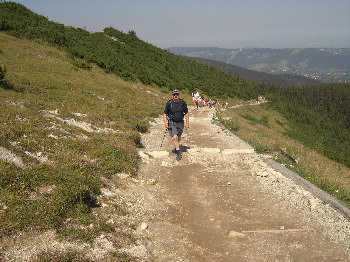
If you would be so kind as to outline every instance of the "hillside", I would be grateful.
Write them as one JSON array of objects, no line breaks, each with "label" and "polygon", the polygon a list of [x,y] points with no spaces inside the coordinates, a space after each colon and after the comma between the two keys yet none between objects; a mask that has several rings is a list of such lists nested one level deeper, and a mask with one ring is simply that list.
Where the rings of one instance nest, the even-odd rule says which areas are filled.
[{"label": "hillside", "polygon": [[[326,163],[332,163],[327,171],[328,180],[320,180],[341,200],[350,204],[348,178],[350,162],[350,120],[350,90],[348,84],[329,84],[294,87],[281,87],[250,81],[239,76],[170,53],[140,40],[133,31],[124,33],[112,28],[107,28],[101,33],[92,33],[49,21],[18,4],[8,2],[0,4],[0,157],[0,234],[7,247],[20,232],[54,232],[64,239],[94,246],[97,251],[100,244],[106,243],[106,239],[98,237],[113,233],[113,240],[119,248],[135,243],[136,224],[127,215],[127,208],[118,202],[103,207],[100,199],[109,196],[112,203],[125,177],[137,184],[141,159],[137,151],[142,147],[141,138],[155,124],[154,119],[162,113],[164,103],[170,96],[170,90],[176,87],[181,90],[181,95],[190,105],[191,101],[190,93],[196,88],[205,97],[217,98],[220,104],[224,101],[229,101],[230,106],[254,99],[263,93],[269,102],[255,112],[248,110],[239,113],[239,120],[260,124],[257,129],[266,133],[262,134],[256,131],[247,141],[258,150],[275,152],[278,148],[261,145],[258,139],[274,132],[276,128],[283,131],[277,136],[298,141],[290,147],[294,149],[302,146],[322,156]],[[244,124],[223,120],[237,115],[229,110],[222,110],[222,122],[232,130],[237,129],[246,134]],[[80,260],[79,254],[68,250],[58,256],[57,261]],[[51,261],[57,254],[44,254],[41,261]],[[275,111],[280,114],[268,122],[265,115]],[[112,256],[129,261],[133,259],[116,252]],[[315,182],[322,172],[316,163]],[[112,213],[115,224],[111,223],[108,211]],[[328,182],[336,179],[336,187]],[[154,140],[158,143],[162,137],[156,136]],[[31,243],[30,238],[23,242]]]},{"label": "hillside", "polygon": [[272,74],[251,70],[233,65],[213,60],[206,59],[200,58],[190,57],[190,59],[210,65],[214,66],[226,72],[230,73],[235,74],[243,78],[248,80],[253,81],[260,83],[265,83],[280,86],[299,86],[315,84],[320,84],[321,82],[313,79],[298,75],[278,74]]},{"label": "hillside", "polygon": [[275,74],[290,74],[303,76],[326,83],[337,82],[350,82],[350,49],[326,49],[320,48],[292,49],[294,48],[282,49],[250,48],[244,49],[230,49],[203,47],[173,47],[169,49],[172,53],[190,57],[194,57],[214,60],[238,66],[257,71]]},{"label": "hillside", "polygon": [[32,12],[21,5],[12,3],[3,3],[0,7],[0,30],[14,36],[35,40],[41,40],[64,49],[71,55],[72,63],[82,68],[89,68],[91,64],[95,64],[107,72],[112,73],[128,81],[139,81],[144,84],[158,86],[168,91],[175,88],[185,91],[190,94],[195,89],[200,89],[208,95],[226,97],[228,93],[232,96],[248,99],[257,96],[256,85],[244,79],[207,66],[200,66],[196,63],[172,54],[167,51],[158,48],[139,39],[134,31],[123,33],[113,28],[106,28],[101,32],[91,34],[84,30],[74,28],[50,21],[46,18]]},{"label": "hillside", "polygon": [[[11,236],[17,232],[31,229],[34,233],[49,229],[55,229],[57,234],[71,240],[90,243],[99,235],[114,230],[104,218],[96,217],[93,208],[99,207],[98,198],[105,183],[116,173],[125,173],[136,177],[139,163],[137,150],[140,144],[140,132],[145,132],[149,125],[149,121],[159,114],[165,101],[164,94],[149,87],[138,84],[128,83],[112,74],[108,74],[96,66],[92,66],[89,70],[79,68],[73,65],[65,52],[53,47],[26,40],[21,40],[0,32],[0,64],[5,63],[7,70],[5,81],[1,83],[0,94],[0,131],[0,234],[2,241],[1,247],[6,247],[6,236]],[[116,243],[121,246],[130,241],[130,237],[123,232],[130,230],[129,226],[119,227],[120,233],[116,235]],[[122,208],[116,205],[115,208],[122,217]],[[56,261],[66,261],[64,254],[57,254],[62,260]],[[53,261],[49,258],[44,259],[45,253],[42,261]]]}]

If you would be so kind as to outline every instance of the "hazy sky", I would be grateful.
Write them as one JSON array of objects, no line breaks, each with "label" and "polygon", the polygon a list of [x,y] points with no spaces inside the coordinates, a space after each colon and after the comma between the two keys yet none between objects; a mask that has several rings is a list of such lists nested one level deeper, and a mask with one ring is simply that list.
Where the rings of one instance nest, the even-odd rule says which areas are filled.
[{"label": "hazy sky", "polygon": [[103,28],[111,26],[124,32],[134,30],[140,39],[162,48],[191,46],[196,47],[217,47],[230,48],[253,47],[290,48],[302,47],[321,47],[350,48],[350,0],[209,0],[94,0],[22,0],[13,2],[20,3],[35,12],[48,18],[53,21],[82,28],[92,32],[101,32]]}]

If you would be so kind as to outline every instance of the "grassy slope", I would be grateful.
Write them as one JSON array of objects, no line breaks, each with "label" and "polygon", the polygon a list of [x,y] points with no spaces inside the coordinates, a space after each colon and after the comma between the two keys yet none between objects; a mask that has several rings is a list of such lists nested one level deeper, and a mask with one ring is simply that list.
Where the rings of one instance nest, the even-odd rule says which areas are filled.
[{"label": "grassy slope", "polygon": [[[124,82],[113,74],[105,74],[106,68],[102,69],[93,65],[91,71],[72,66],[72,57],[67,58],[66,53],[48,45],[39,44],[34,41],[20,40],[0,33],[0,63],[7,66],[6,82],[0,89],[1,110],[0,121],[0,146],[10,150],[23,158],[28,168],[21,169],[0,160],[0,168],[2,175],[0,179],[0,206],[7,206],[6,212],[0,212],[0,228],[18,229],[28,227],[61,227],[63,221],[68,217],[73,217],[75,222],[86,223],[94,222],[89,213],[93,200],[92,193],[98,194],[100,186],[99,176],[109,176],[117,172],[136,173],[138,163],[136,149],[139,138],[139,131],[144,131],[151,116],[161,113],[165,100],[159,90],[143,86],[159,96],[153,95],[137,88],[137,84]],[[333,162],[285,136],[288,131],[288,121],[269,108],[260,111],[253,107],[257,112],[245,111],[249,108],[242,108],[232,112],[235,121],[226,124],[236,129],[239,135],[254,145],[259,150],[277,152],[280,147],[287,147],[288,151],[301,159],[301,168],[296,171],[316,184],[332,193],[345,202],[349,203],[349,169]],[[120,50],[127,53],[134,52],[132,56],[145,55],[144,59],[130,59],[125,62],[140,62],[132,67],[127,63],[119,66],[123,69],[121,76],[125,73],[135,75],[132,79],[150,79],[149,83],[161,86],[163,91],[173,87],[180,87],[190,92],[194,87],[204,90],[210,95],[221,97],[251,98],[257,85],[234,76],[229,76],[208,67],[203,67],[185,59],[179,58],[150,46],[146,48],[149,52],[141,52],[139,48],[133,49],[122,43]],[[100,128],[111,128],[120,132],[111,134],[87,132],[61,121],[56,117],[85,122]],[[49,159],[49,163],[38,164],[35,157],[29,156],[25,152],[35,155],[41,154]],[[44,187],[56,185],[53,194],[40,193]],[[45,117],[45,112],[55,110],[59,114],[55,117]],[[75,65],[87,65],[88,61],[81,61],[75,56]],[[152,60],[152,52],[156,52],[158,59]],[[102,35],[97,34],[93,36],[106,41]],[[142,47],[145,43],[135,42]],[[128,57],[124,53],[118,57]],[[114,64],[110,72],[116,69]],[[234,100],[229,100],[230,106]]]},{"label": "grassy slope", "polygon": [[[112,175],[118,172],[136,173],[138,164],[137,149],[140,137],[139,131],[145,131],[149,120],[162,112],[162,107],[165,100],[163,94],[148,87],[127,83],[112,74],[107,74],[96,66],[89,70],[75,68],[63,52],[52,47],[16,38],[0,33],[0,64],[6,64],[7,70],[5,81],[0,87],[0,146],[9,150],[22,158],[28,168],[22,169],[0,160],[0,208],[6,207],[0,214],[0,233],[11,229],[15,230],[27,227],[37,227],[41,228],[52,227],[60,228],[64,219],[71,216],[77,221],[87,223],[93,221],[88,212],[94,200],[93,195],[99,193],[100,182],[99,177]],[[88,132],[62,121],[70,119],[86,123],[96,128],[111,128],[118,133]],[[42,192],[46,187],[55,185],[53,193],[47,194]],[[35,156],[47,157],[48,161],[40,164]],[[57,115],[48,117],[47,112],[56,110]]]},{"label": "grassy slope", "polygon": [[[314,150],[289,137],[288,133],[293,124],[275,110],[271,109],[268,103],[263,105],[245,106],[220,112],[218,116],[220,117],[223,124],[233,132],[253,146],[259,152],[273,154],[278,162],[285,164],[289,168],[311,182],[349,205],[350,203],[350,169],[344,165],[337,163]],[[282,154],[280,148],[286,148],[288,153],[295,158],[300,160],[299,164],[294,163]]]}]

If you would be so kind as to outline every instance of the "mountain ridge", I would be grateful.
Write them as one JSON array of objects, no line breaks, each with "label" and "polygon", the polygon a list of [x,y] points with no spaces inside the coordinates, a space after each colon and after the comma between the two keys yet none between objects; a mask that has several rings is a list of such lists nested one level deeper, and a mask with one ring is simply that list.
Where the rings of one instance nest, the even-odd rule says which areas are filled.
[{"label": "mountain ridge", "polygon": [[263,72],[261,72],[245,68],[214,60],[199,58],[190,57],[190,59],[210,65],[214,66],[226,72],[235,74],[243,78],[248,80],[257,82],[262,83],[272,84],[280,86],[298,86],[314,84],[321,84],[321,82],[317,80],[303,76],[299,75],[287,74],[283,74],[279,75]]},{"label": "mountain ridge", "polygon": [[282,49],[262,48],[249,48],[245,49],[241,48],[234,49],[230,49],[211,47],[172,47],[168,50],[173,53],[189,57],[193,57],[214,60],[238,66],[257,71],[275,74],[293,74],[305,76],[323,82],[350,82],[350,48],[344,48],[335,49],[325,48],[286,48]]}]

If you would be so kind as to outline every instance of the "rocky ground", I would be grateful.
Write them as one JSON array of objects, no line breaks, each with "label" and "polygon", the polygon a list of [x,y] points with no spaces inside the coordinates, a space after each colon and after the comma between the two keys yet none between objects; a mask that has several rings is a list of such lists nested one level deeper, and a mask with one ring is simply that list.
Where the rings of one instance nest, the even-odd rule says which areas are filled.
[{"label": "rocky ground", "polygon": [[182,142],[183,157],[182,161],[175,161],[175,155],[170,151],[173,147],[170,137],[166,135],[164,145],[160,148],[164,130],[162,119],[157,119],[149,133],[142,138],[144,147],[140,152],[143,162],[138,179],[128,186],[127,202],[136,224],[138,236],[146,252],[144,259],[159,261],[350,261],[350,223],[344,217],[281,174],[270,167],[265,160],[271,156],[257,154],[250,146],[224,129],[212,120],[214,110],[203,110],[191,114],[190,129],[184,133]]},{"label": "rocky ground", "polygon": [[[59,241],[52,231],[39,235],[21,234],[1,243],[8,243],[3,249],[3,258],[7,261],[30,261],[36,252],[51,250],[77,250],[93,261],[117,261],[116,256],[110,256],[115,252],[128,254],[140,261],[350,261],[350,222],[327,204],[316,198],[272,167],[266,161],[270,156],[257,154],[249,145],[230,133],[213,120],[214,109],[201,109],[190,114],[190,129],[184,133],[182,141],[183,158],[178,162],[172,151],[174,145],[165,130],[161,117],[151,123],[150,131],[142,136],[143,147],[139,152],[142,162],[137,178],[124,174],[117,174],[109,180],[105,180],[101,195],[98,200],[101,206],[94,209],[94,215],[104,217],[117,232],[99,236],[91,245]],[[120,234],[129,236],[133,241],[121,241]],[[115,206],[120,207],[119,213]]]}]

